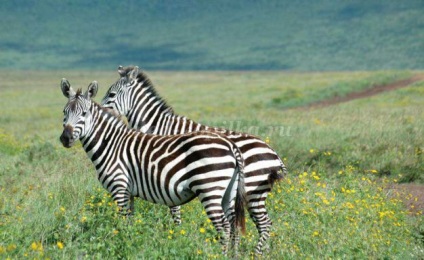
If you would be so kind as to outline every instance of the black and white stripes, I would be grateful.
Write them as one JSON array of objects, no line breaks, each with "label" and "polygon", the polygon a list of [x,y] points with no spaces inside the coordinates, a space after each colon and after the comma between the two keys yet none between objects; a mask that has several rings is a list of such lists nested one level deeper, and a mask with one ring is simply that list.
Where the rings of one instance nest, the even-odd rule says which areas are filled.
[{"label": "black and white stripes", "polygon": [[[102,101],[102,106],[113,109],[120,114],[126,116],[130,126],[143,132],[164,135],[180,134],[198,131],[210,131],[222,134],[234,142],[241,152],[245,163],[245,178],[248,207],[249,213],[257,228],[260,235],[256,249],[256,253],[262,253],[263,244],[268,239],[271,222],[265,207],[265,201],[275,181],[282,178],[287,171],[285,166],[274,150],[268,146],[265,142],[254,136],[247,134],[234,132],[229,130],[206,126],[195,122],[185,117],[175,114],[172,108],[166,104],[162,98],[158,95],[151,81],[146,74],[137,67],[129,67],[125,68],[121,66],[118,69],[120,76],[119,80],[111,86]],[[180,214],[177,208],[172,208],[173,218],[179,220]],[[187,93],[187,103],[193,98]]]},{"label": "black and white stripes", "polygon": [[79,138],[84,149],[96,168],[97,176],[103,187],[109,191],[113,198],[124,211],[133,212],[133,197],[139,197],[150,202],[172,206],[176,206],[184,204],[197,197],[205,208],[206,213],[219,233],[223,231],[222,241],[225,249],[229,236],[234,241],[238,241],[237,227],[244,229],[244,212],[243,208],[245,195],[243,167],[244,163],[239,150],[236,145],[228,139],[215,133],[201,132],[169,136],[152,135],[128,129],[126,125],[99,105],[90,99],[95,96],[98,87],[96,82],[92,83],[84,94],[79,90],[75,93],[67,80],[63,79],[61,84],[62,92],[68,99],[64,112],[63,132],[60,139],[64,147],[71,147]]}]

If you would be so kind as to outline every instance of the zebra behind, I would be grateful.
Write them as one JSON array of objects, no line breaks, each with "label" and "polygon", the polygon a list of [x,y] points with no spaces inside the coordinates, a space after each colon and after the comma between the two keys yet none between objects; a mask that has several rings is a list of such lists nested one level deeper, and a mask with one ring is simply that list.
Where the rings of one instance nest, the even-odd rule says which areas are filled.
[{"label": "zebra behind", "polygon": [[[248,134],[240,133],[224,129],[206,126],[182,116],[175,114],[173,110],[157,93],[151,81],[147,75],[137,67],[125,67],[119,66],[118,71],[121,77],[109,89],[102,101],[102,106],[113,109],[121,115],[126,116],[129,124],[132,128],[141,130],[142,132],[163,135],[182,134],[197,131],[212,131],[226,136],[236,144],[242,153],[245,163],[245,179],[249,214],[255,224],[259,234],[259,240],[255,249],[258,254],[262,253],[264,244],[269,236],[269,229],[272,223],[268,215],[265,205],[265,201],[275,181],[283,178],[287,171],[285,166],[277,154],[268,144],[256,137]],[[174,215],[174,219],[180,220],[180,215],[179,208],[174,207],[170,209]]]},{"label": "zebra behind", "polygon": [[64,147],[70,148],[79,138],[84,149],[94,165],[97,172],[97,176],[103,187],[109,191],[114,199],[125,214],[131,214],[134,210],[134,197],[138,197],[151,202],[171,206],[183,205],[198,196],[208,216],[218,233],[222,233],[221,241],[225,252],[227,247],[228,238],[231,237],[233,244],[237,245],[239,227],[243,232],[245,227],[244,210],[245,199],[243,167],[244,162],[238,149],[231,141],[219,135],[207,132],[191,133],[182,135],[164,136],[145,134],[128,128],[124,123],[98,104],[90,99],[96,95],[98,88],[97,82],[90,83],[87,91],[83,94],[80,88],[76,93],[67,80],[63,79],[61,83],[61,89],[68,101],[64,108],[63,134],[59,137]]}]

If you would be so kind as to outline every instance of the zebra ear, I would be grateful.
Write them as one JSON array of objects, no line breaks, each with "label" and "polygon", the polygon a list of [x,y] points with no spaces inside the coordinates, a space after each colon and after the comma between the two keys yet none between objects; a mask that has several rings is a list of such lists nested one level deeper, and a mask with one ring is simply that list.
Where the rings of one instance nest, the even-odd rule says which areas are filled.
[{"label": "zebra ear", "polygon": [[76,93],[72,88],[68,80],[64,78],[61,81],[61,88],[62,92],[65,97],[69,98],[73,96],[75,96]]},{"label": "zebra ear", "polygon": [[91,99],[95,97],[98,91],[98,83],[97,81],[93,81],[88,87],[87,91],[84,94],[84,95],[87,99]]},{"label": "zebra ear", "polygon": [[118,69],[118,73],[119,73],[121,77],[125,77],[127,73],[126,69],[121,65],[119,65]]},{"label": "zebra ear", "polygon": [[140,70],[138,66],[135,66],[128,74],[128,82],[134,81],[136,80]]}]

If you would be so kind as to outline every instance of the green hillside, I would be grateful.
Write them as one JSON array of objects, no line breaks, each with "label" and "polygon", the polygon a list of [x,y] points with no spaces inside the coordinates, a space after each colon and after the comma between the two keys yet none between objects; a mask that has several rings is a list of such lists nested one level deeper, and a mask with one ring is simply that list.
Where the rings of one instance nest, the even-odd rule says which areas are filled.
[{"label": "green hillside", "polygon": [[199,1],[191,0],[169,1],[134,1],[101,1],[5,0],[0,5],[0,68],[17,69],[111,69],[120,64],[137,64],[147,69],[172,70],[297,70],[301,71],[342,70],[419,69],[424,69],[424,2],[420,0],[396,1],[350,1],[310,0],[290,1],[284,0],[264,1],[242,0],[230,1]]}]

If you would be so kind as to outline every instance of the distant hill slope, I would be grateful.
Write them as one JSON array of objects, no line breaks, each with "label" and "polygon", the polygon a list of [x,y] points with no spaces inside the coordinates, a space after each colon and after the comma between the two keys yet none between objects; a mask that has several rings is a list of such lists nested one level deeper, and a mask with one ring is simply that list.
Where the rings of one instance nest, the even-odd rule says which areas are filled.
[{"label": "distant hill slope", "polygon": [[189,0],[167,1],[163,0],[123,1],[114,0],[104,1],[69,0],[65,1],[41,0],[5,0],[0,5],[0,68],[27,69],[111,69],[120,64],[136,64],[146,69],[175,70],[297,70],[301,71],[340,70],[419,69],[424,69],[424,0],[392,1],[360,0],[356,1],[310,0],[287,1],[283,0],[226,0],[203,1]]}]

